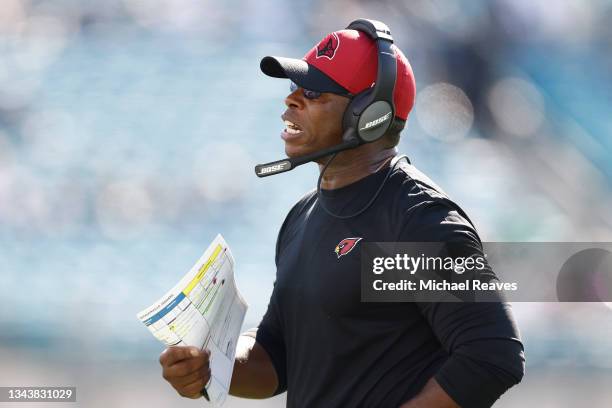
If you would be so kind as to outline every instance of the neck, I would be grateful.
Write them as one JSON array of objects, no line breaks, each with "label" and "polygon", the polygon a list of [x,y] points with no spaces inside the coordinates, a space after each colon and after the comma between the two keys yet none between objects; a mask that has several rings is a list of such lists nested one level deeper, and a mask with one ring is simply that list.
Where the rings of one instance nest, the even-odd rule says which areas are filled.
[{"label": "neck", "polygon": [[[373,143],[360,146],[360,147],[339,153],[326,170],[321,181],[321,188],[326,189],[337,189],[349,185],[378,171],[388,164],[393,157],[398,153],[396,148],[381,149]],[[319,171],[322,171],[329,158],[327,158],[319,164]]]}]

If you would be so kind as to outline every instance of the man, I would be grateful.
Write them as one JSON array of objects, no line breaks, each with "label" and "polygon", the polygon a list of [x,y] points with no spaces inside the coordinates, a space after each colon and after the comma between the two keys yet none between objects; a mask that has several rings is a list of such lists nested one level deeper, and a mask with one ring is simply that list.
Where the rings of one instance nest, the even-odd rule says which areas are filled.
[{"label": "man", "polygon": [[[287,391],[288,407],[489,407],[524,375],[523,347],[507,303],[434,303],[430,302],[368,303],[360,301],[360,251],[354,249],[368,241],[450,242],[476,254],[482,251],[480,240],[467,215],[424,175],[408,163],[391,162],[396,155],[399,134],[414,103],[415,87],[411,67],[400,49],[393,47],[397,67],[393,99],[395,107],[394,123],[381,139],[319,160],[321,190],[308,193],[289,212],[280,230],[276,251],[277,276],[268,309],[257,330],[244,333],[239,344],[230,391],[232,395],[249,398],[266,398]],[[287,77],[292,80],[291,93],[285,98],[286,110],[282,117],[287,128],[281,133],[287,157],[299,157],[342,143],[344,113],[353,96],[371,87],[377,76],[377,44],[360,30],[342,30],[329,34],[300,60],[266,57],[261,61],[262,72],[274,77]],[[164,377],[184,397],[197,398],[209,378],[208,353],[191,348],[171,347],[160,355]]]}]

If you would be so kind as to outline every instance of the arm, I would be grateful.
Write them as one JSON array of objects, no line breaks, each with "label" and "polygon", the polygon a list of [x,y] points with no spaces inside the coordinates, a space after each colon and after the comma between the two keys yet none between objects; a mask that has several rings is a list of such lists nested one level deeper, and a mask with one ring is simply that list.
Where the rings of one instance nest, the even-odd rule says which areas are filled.
[{"label": "arm", "polygon": [[[268,308],[257,329],[252,329],[242,334],[238,341],[231,383],[229,393],[238,397],[258,399],[268,398],[286,390],[286,356],[279,310],[276,300],[276,282],[275,282]],[[277,244],[277,259],[278,257],[278,250],[280,240]]]},{"label": "arm", "polygon": [[[266,311],[257,329],[252,329],[242,334],[238,341],[231,383],[229,393],[238,397],[260,399],[272,397],[286,390],[286,352],[283,337],[282,321],[277,303],[276,282]],[[276,245],[275,262],[277,266],[282,244],[281,237],[290,217],[294,210],[295,205],[285,219],[279,233]]]},{"label": "arm", "polygon": [[[428,302],[417,303],[420,312],[427,321],[436,337],[448,355],[447,360],[419,394],[405,404],[403,408],[430,407],[455,407],[460,406],[474,408],[489,407],[506,391],[521,380],[524,374],[524,353],[518,330],[509,304],[502,302],[467,302],[439,303]],[[423,224],[404,232],[400,240],[411,242],[427,241],[438,242],[453,242],[451,256],[474,255],[482,255],[482,246],[475,231],[464,217],[445,206],[437,205],[426,209],[420,216]],[[488,281],[496,278],[492,270],[488,268],[478,276],[471,277]],[[442,405],[446,401],[447,405]]]},{"label": "arm", "polygon": [[252,330],[241,335],[238,342],[236,356],[230,388],[230,394],[238,397],[259,399],[273,396],[278,387],[278,378],[273,364],[268,354],[262,346],[256,342],[255,336]]},{"label": "arm", "polygon": [[286,353],[276,301],[276,291],[273,290],[267,310],[260,323],[258,328],[249,330],[241,335],[238,341],[232,379],[230,386],[230,394],[238,397],[259,399],[272,397],[286,390]]},{"label": "arm", "polygon": [[[436,336],[449,356],[434,377],[436,383],[440,390],[435,394],[446,393],[458,406],[480,408],[492,406],[497,399],[512,386],[520,382],[524,373],[524,359],[523,348],[511,312],[510,305],[503,303],[432,303],[419,305],[422,312],[429,322]],[[423,404],[430,400],[427,397],[433,395],[432,388],[426,386],[422,392],[415,397],[416,402]],[[413,406],[416,407],[439,407],[435,404]]]}]

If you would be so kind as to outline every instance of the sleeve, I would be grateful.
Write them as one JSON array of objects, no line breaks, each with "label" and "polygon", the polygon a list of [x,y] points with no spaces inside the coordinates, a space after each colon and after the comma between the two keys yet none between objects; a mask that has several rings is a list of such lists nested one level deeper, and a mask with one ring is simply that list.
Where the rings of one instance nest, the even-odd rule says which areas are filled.
[{"label": "sleeve", "polygon": [[[435,375],[435,379],[451,398],[461,406],[473,408],[489,407],[508,389],[521,381],[524,374],[524,351],[510,305],[504,302],[464,302],[444,303],[422,302],[417,304],[418,308],[431,327],[435,335],[449,356],[447,360]],[[440,202],[421,208],[417,217],[409,217],[410,223],[405,225],[401,232],[399,241],[412,242],[452,242],[454,250],[459,253],[482,254],[483,250],[479,237],[469,221],[456,209]],[[490,270],[486,280],[496,279],[494,273]]]},{"label": "sleeve", "polygon": [[[270,357],[278,378],[278,386],[275,395],[285,392],[287,388],[287,370],[286,347],[284,339],[282,322],[278,300],[277,287],[275,282],[266,313],[264,315],[259,325],[255,339],[266,351]],[[276,244],[275,257],[275,262],[278,267],[280,257],[282,253],[282,238],[290,218],[295,209],[294,206],[285,219],[279,233]]]},{"label": "sleeve", "polygon": [[262,320],[259,325],[255,339],[266,351],[270,357],[278,378],[278,386],[274,395],[277,395],[287,390],[286,367],[286,350],[280,317],[278,312],[278,308],[276,296],[276,290],[274,289],[271,296],[267,310]]}]

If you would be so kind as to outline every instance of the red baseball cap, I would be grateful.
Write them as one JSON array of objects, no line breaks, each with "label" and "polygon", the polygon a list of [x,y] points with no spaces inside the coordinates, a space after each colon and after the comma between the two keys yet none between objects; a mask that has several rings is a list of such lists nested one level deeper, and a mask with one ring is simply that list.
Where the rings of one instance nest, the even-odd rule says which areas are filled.
[{"label": "red baseball cap", "polygon": [[[365,33],[355,30],[347,29],[330,33],[325,37],[301,59],[267,56],[262,59],[260,65],[262,72],[271,77],[288,78],[301,87],[316,91],[355,95],[372,86],[375,82],[377,74],[378,59],[376,43]],[[416,88],[412,69],[406,57],[396,46],[392,45],[397,61],[397,72],[393,98],[396,111],[395,116],[405,121],[414,103]]]}]

